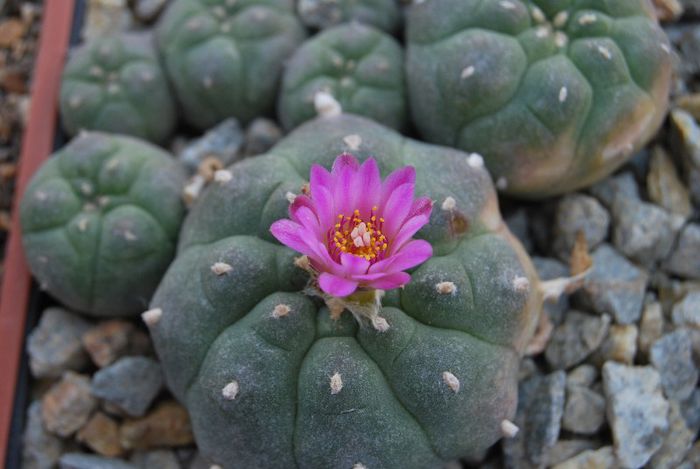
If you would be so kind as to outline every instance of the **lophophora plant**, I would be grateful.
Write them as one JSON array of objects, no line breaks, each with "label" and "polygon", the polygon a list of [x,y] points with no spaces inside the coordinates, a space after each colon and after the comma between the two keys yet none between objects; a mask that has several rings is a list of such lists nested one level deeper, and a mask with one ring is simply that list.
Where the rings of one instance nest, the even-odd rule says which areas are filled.
[{"label": "lophophora plant", "polygon": [[72,136],[82,130],[94,130],[124,134],[146,139],[156,143],[162,143],[172,134],[176,121],[175,103],[152,42],[152,35],[145,33],[129,33],[120,35],[97,38],[79,47],[73,51],[63,73],[60,94],[60,110],[64,129]]},{"label": "lophophora plant", "polygon": [[324,92],[333,96],[345,111],[367,117],[398,130],[406,126],[408,109],[407,111],[403,66],[403,52],[399,44],[390,36],[374,28],[356,23],[350,23],[325,30],[305,43],[290,59],[284,71],[278,107],[280,120],[285,128],[290,129],[316,116],[315,99],[318,92]]},{"label": "lophophora plant", "polygon": [[184,117],[191,125],[203,130],[228,117],[234,116],[245,123],[257,116],[273,110],[284,60],[288,58],[305,37],[305,30],[294,13],[294,2],[290,0],[176,0],[168,8],[159,22],[156,33],[158,47],[182,108]]},{"label": "lophophora plant", "polygon": [[176,241],[184,211],[180,196],[184,178],[182,170],[168,154],[154,146],[130,137],[94,133],[82,133],[49,159],[34,176],[21,201],[20,208],[23,244],[30,269],[42,287],[64,304],[78,311],[97,316],[126,316],[142,311],[174,255]]},{"label": "lophophora plant", "polygon": [[374,26],[389,33],[395,33],[401,24],[402,14],[397,0],[297,0],[297,10],[304,24],[311,28],[325,29],[343,23],[355,21]]},{"label": "lophophora plant", "polygon": [[514,0],[492,1],[464,0],[433,0],[411,6],[407,18],[407,84],[414,123],[426,140],[482,153],[501,190],[518,196],[534,198],[567,192],[591,184],[612,172],[638,150],[654,135],[666,113],[671,72],[671,52],[668,40],[656,21],[653,9],[649,0]]},{"label": "lophophora plant", "polygon": [[176,257],[143,317],[149,327],[171,391],[188,407],[200,451],[222,467],[294,468],[364,467],[371,468],[438,468],[441,462],[480,453],[513,428],[509,421],[516,410],[518,361],[533,332],[542,301],[541,287],[527,254],[509,232],[499,214],[496,194],[481,157],[413,141],[362,117],[340,115],[306,122],[264,156],[248,159],[216,173],[214,182],[202,195],[184,223]]}]

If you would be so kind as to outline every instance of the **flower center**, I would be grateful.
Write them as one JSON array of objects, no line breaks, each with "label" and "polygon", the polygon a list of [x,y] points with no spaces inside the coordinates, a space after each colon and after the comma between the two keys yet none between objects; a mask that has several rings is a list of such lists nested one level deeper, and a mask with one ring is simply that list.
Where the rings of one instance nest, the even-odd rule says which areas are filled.
[{"label": "flower center", "polygon": [[378,207],[374,206],[367,220],[362,218],[359,210],[355,209],[352,215],[339,214],[335,226],[328,231],[328,245],[331,256],[338,259],[342,253],[348,253],[364,258],[373,263],[383,258],[388,246],[388,241],[382,230],[384,219],[377,216]]}]

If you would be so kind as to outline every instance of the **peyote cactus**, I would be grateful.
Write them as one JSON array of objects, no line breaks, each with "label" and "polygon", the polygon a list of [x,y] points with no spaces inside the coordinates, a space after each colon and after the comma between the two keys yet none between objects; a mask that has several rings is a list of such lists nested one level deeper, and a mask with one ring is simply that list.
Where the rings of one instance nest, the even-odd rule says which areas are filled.
[{"label": "peyote cactus", "polygon": [[121,35],[98,38],[81,46],[74,51],[63,72],[60,95],[60,108],[63,126],[70,135],[75,135],[81,130],[96,130],[130,135],[159,143],[164,142],[170,135],[176,123],[176,113],[174,99],[154,48],[151,35],[143,33],[131,33]]},{"label": "peyote cactus", "polygon": [[514,195],[533,198],[566,192],[591,184],[612,172],[645,144],[657,130],[666,113],[671,71],[671,53],[668,41],[658,24],[649,0],[514,0],[492,1],[466,0],[433,0],[412,6],[407,16],[407,82],[414,121],[422,135],[430,141],[482,153],[500,188]]},{"label": "peyote cactus", "polygon": [[397,0],[298,0],[297,8],[299,15],[307,27],[323,29],[342,23],[355,21],[374,26],[390,33],[396,32],[401,22],[401,13]]},{"label": "peyote cactus", "polygon": [[407,111],[403,71],[403,50],[393,38],[376,29],[356,23],[352,23],[328,29],[308,41],[292,56],[284,72],[279,102],[279,116],[284,127],[290,129],[317,116],[313,101],[317,92],[324,91],[332,95],[341,105],[345,111],[368,117],[393,128],[400,129],[406,125]]},{"label": "peyote cactus", "polygon": [[[265,155],[245,160],[217,173],[211,187],[205,191],[185,221],[176,257],[143,317],[149,326],[171,390],[188,407],[200,450],[222,467],[291,468],[425,468],[484,450],[508,430],[515,410],[519,356],[532,335],[543,295],[529,258],[501,221],[495,193],[480,156],[415,142],[362,117],[342,115],[310,121],[297,129]],[[324,244],[313,245],[315,237],[278,229],[292,203],[293,219],[316,223],[302,210],[312,197],[318,205],[326,192],[317,184],[333,184],[330,178],[344,180],[343,169],[334,168],[334,177],[315,166],[309,186],[306,182],[314,162],[328,169],[336,156],[345,150],[365,161],[366,177],[372,179],[368,156],[374,156],[383,175],[409,164],[416,170],[400,171],[383,183],[400,192],[414,191],[431,199],[416,199],[402,228],[410,233],[427,221],[432,199],[436,201],[429,223],[421,229],[410,260],[396,258],[402,270],[425,259],[427,240],[434,256],[414,270],[404,289],[387,291],[375,323],[358,323],[348,311],[328,309],[307,282],[315,261],[277,243],[270,230],[275,221],[275,236],[324,250]],[[383,202],[371,212],[358,201],[377,188],[349,182],[335,186],[333,198],[347,196],[347,208],[358,202],[358,217],[383,216],[390,252],[397,239],[391,237],[393,217],[406,216],[405,208]],[[351,291],[333,278],[331,283],[319,282],[323,292],[341,295]],[[377,288],[392,288],[407,280],[384,267],[381,273],[393,276]],[[358,233],[350,233],[356,246],[374,246],[363,230],[358,224]],[[372,283],[378,276],[361,276]]]},{"label": "peyote cactus", "polygon": [[227,117],[233,116],[245,123],[257,116],[272,111],[275,103],[276,93],[284,61],[304,39],[306,32],[294,13],[294,2],[290,0],[177,0],[169,6],[157,27],[157,43],[187,121],[198,129],[206,129]]},{"label": "peyote cactus", "polygon": [[46,162],[34,176],[20,204],[23,243],[29,266],[43,288],[69,307],[94,316],[123,316],[139,312],[146,305],[173,256],[177,237],[184,211],[180,196],[184,180],[183,171],[168,154],[149,144],[129,137],[95,133],[82,133]]}]

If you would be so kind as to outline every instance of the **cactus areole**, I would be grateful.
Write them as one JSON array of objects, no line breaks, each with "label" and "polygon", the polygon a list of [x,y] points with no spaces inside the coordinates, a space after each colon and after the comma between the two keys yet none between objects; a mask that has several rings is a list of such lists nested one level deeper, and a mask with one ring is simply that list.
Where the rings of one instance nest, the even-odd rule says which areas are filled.
[{"label": "cactus areole", "polygon": [[499,439],[516,409],[518,361],[536,326],[542,299],[540,284],[527,255],[505,227],[498,210],[496,194],[480,156],[419,143],[364,118],[341,114],[304,123],[266,154],[239,162],[222,171],[194,205],[182,229],[176,258],[163,279],[145,316],[170,389],[188,408],[199,449],[214,463],[223,467],[288,468],[438,468],[443,462],[480,453]]}]

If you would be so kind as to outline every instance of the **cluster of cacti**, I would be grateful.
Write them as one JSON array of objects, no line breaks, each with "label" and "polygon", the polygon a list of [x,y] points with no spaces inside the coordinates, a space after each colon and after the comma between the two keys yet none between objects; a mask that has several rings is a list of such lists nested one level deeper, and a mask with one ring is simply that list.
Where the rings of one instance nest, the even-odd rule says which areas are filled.
[{"label": "cluster of cacti", "polygon": [[[415,142],[364,118],[343,115],[311,121],[298,128],[266,155],[249,159],[220,172],[184,222],[177,256],[153,298],[150,310],[144,313],[171,390],[188,407],[200,450],[223,467],[378,467],[411,468],[438,467],[439,462],[478,453],[497,441],[515,410],[519,355],[531,336],[542,303],[538,281],[528,257],[501,220],[493,187],[481,157]],[[293,250],[278,244],[269,229],[274,221],[286,218],[288,207],[304,193],[312,164],[329,168],[336,155],[348,151],[362,160],[374,156],[384,176],[405,164],[415,167],[415,191],[436,201],[429,222],[417,235],[431,244],[434,256],[415,269],[404,289],[387,291],[380,314],[384,328],[359,325],[347,311],[334,321],[328,308],[304,293],[309,279],[304,260]],[[344,186],[339,194],[353,199],[361,195]],[[310,197],[314,197],[314,177],[312,172]]]},{"label": "cluster of cacti", "polygon": [[78,311],[97,316],[121,316],[133,314],[143,310],[175,253],[175,245],[184,210],[180,198],[184,178],[183,171],[167,153],[147,143],[124,136],[114,136],[97,132],[81,134],[49,159],[34,176],[21,202],[20,211],[24,249],[32,272],[42,287],[66,305]]},{"label": "cluster of cacti", "polygon": [[161,68],[150,33],[131,33],[117,36],[107,36],[84,44],[74,51],[64,69],[60,94],[60,108],[63,126],[69,135],[75,135],[81,130],[94,130],[131,135],[162,144],[172,133],[176,120],[175,104],[167,81]]},{"label": "cluster of cacti", "polygon": [[396,32],[400,25],[402,16],[397,0],[298,0],[297,9],[305,25],[309,27],[322,29],[343,23],[355,21],[370,25],[391,33]]},{"label": "cluster of cacti", "polygon": [[305,37],[305,30],[295,15],[293,0],[176,0],[166,11],[157,28],[157,41],[165,66],[183,110],[183,118],[198,129],[205,129],[232,115],[245,123],[257,116],[272,111],[284,61],[289,57]]},{"label": "cluster of cacti", "polygon": [[658,128],[666,112],[671,70],[670,45],[656,20],[649,0],[515,0],[493,1],[463,0],[432,0],[411,6],[407,19],[407,80],[413,120],[423,136],[430,141],[481,153],[501,189],[518,196],[535,197],[565,192],[591,184],[609,174],[646,143]]},{"label": "cluster of cacti", "polygon": [[396,129],[403,129],[408,121],[403,70],[403,52],[396,40],[376,29],[356,23],[352,23],[328,29],[309,40],[293,55],[285,68],[279,102],[279,118],[284,127],[290,129],[316,116],[314,99],[318,92],[325,92],[333,96],[342,106],[343,111],[364,116]]}]

